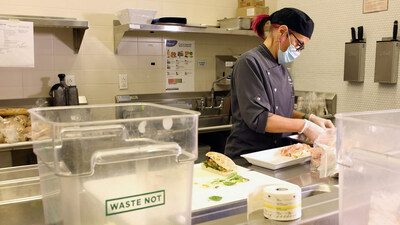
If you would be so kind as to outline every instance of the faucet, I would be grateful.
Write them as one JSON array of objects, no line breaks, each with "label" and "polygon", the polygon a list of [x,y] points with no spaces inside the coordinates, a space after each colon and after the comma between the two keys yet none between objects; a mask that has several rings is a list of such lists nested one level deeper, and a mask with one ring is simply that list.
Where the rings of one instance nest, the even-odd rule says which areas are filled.
[{"label": "faucet", "polygon": [[213,81],[211,89],[211,103],[210,107],[207,108],[222,108],[223,100],[222,98],[221,101],[221,102],[219,106],[215,107],[214,106],[215,93],[214,86],[215,84],[224,79],[230,79],[231,77],[231,75],[227,76],[225,76],[224,77],[225,73],[223,73],[223,76],[219,78]]}]

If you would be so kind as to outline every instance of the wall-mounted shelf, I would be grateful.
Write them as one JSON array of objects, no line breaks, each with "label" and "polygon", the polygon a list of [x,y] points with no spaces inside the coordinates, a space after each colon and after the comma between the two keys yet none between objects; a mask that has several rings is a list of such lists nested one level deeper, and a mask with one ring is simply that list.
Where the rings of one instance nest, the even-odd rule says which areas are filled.
[{"label": "wall-mounted shelf", "polygon": [[85,31],[90,27],[88,21],[80,21],[76,20],[76,18],[54,17],[31,16],[19,15],[8,15],[0,14],[0,20],[9,20],[24,21],[33,22],[34,27],[38,27],[61,28],[71,28],[73,31],[74,51],[76,55],[78,53],[82,42]]},{"label": "wall-mounted shelf", "polygon": [[170,25],[164,25],[142,24],[128,24],[120,25],[120,22],[118,20],[114,20],[114,50],[117,54],[117,49],[122,39],[126,32],[172,32],[189,33],[212,34],[232,35],[251,36],[256,36],[252,30],[229,30],[220,28],[210,27],[192,26]]}]

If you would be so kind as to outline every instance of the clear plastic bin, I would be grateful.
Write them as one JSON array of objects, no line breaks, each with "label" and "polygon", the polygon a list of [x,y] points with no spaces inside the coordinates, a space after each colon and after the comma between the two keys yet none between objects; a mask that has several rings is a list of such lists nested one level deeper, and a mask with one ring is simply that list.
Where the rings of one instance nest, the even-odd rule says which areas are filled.
[{"label": "clear plastic bin", "polygon": [[120,225],[131,224],[191,224],[191,202],[193,171],[193,164],[197,157],[197,144],[198,112],[148,103],[133,103],[131,104],[95,105],[85,106],[37,108],[30,110],[32,123],[34,151],[38,158],[40,180],[46,224],[80,225],[87,224],[116,224]]},{"label": "clear plastic bin", "polygon": [[364,225],[397,224],[400,220],[400,128],[400,110],[390,110],[386,111],[382,111],[351,113],[340,114],[336,115],[338,132],[337,141],[337,145],[339,169],[340,196],[339,201],[339,220],[341,225]]}]

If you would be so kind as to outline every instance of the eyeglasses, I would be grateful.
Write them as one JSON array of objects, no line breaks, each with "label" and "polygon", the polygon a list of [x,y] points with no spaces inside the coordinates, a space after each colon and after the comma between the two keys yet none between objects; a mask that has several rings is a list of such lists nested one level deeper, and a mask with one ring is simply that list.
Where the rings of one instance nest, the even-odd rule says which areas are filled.
[{"label": "eyeglasses", "polygon": [[298,42],[298,46],[300,46],[296,48],[296,51],[302,51],[304,48],[304,44],[293,34],[295,33],[293,33],[290,31],[289,30],[289,34],[293,35],[297,41]]}]

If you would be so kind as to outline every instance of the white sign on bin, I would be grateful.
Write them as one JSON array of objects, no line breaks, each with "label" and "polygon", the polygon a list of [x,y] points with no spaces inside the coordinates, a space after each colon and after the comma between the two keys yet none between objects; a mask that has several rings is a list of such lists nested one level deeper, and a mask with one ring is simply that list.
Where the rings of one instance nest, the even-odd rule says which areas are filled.
[{"label": "white sign on bin", "polygon": [[131,196],[123,197],[115,199],[106,200],[106,216],[111,216],[111,215],[123,213],[132,211],[144,209],[152,207],[160,206],[165,204],[165,190],[158,191]]}]

